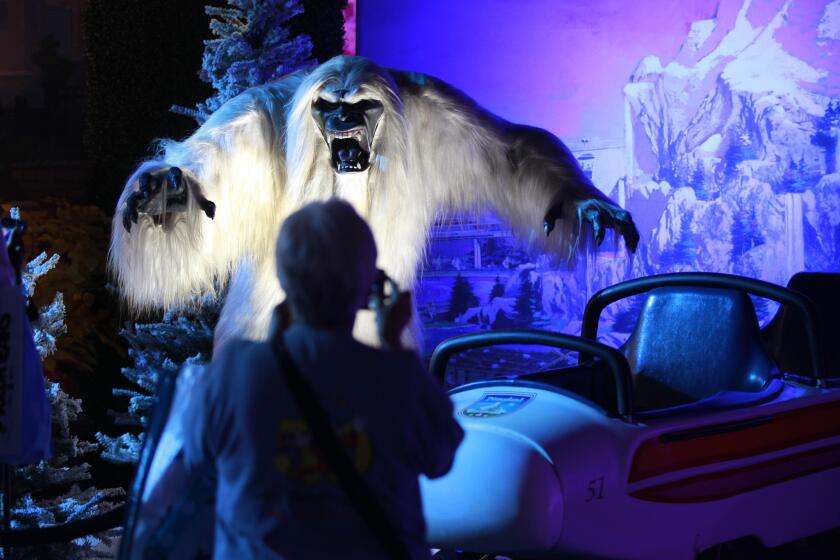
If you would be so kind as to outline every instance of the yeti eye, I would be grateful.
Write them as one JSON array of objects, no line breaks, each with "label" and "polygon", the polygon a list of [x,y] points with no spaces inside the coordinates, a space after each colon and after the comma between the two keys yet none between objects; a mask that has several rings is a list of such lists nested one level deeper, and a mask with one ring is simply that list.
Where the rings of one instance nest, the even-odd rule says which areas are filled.
[{"label": "yeti eye", "polygon": [[330,112],[335,111],[339,107],[339,103],[329,101],[323,98],[319,98],[314,104],[314,108],[322,112]]},{"label": "yeti eye", "polygon": [[361,111],[367,111],[373,109],[379,109],[383,106],[380,102],[372,99],[363,99],[353,104],[354,109]]}]

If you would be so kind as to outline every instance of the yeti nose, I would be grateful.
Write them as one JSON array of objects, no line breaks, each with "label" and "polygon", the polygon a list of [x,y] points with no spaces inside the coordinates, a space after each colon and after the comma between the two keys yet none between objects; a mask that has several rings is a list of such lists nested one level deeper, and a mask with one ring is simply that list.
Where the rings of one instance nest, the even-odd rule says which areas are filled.
[{"label": "yeti nose", "polygon": [[360,114],[351,111],[347,111],[341,108],[331,115],[327,122],[327,126],[332,129],[342,131],[351,129],[363,125],[364,121]]}]

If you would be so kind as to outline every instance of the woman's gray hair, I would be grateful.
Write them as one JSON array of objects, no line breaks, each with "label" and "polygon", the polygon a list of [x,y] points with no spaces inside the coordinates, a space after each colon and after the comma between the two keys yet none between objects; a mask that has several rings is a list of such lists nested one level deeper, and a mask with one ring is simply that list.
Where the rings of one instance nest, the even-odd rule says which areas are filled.
[{"label": "woman's gray hair", "polygon": [[307,324],[320,327],[352,326],[356,311],[366,305],[376,273],[377,250],[371,230],[349,203],[336,199],[324,202],[313,202],[290,215],[284,222],[280,232],[276,248],[277,274],[290,305],[297,318]]}]

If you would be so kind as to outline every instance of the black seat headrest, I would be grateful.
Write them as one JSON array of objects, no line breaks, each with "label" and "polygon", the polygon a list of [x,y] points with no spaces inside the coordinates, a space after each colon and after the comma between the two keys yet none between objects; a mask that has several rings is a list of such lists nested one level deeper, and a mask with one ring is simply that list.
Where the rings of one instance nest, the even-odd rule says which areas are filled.
[{"label": "black seat headrest", "polygon": [[684,404],[715,395],[722,391],[760,392],[776,367],[763,347],[754,308],[748,296],[739,291],[704,288],[670,287],[656,289],[649,292],[634,331],[622,349],[630,364],[636,383],[637,402],[640,408],[649,410]]}]

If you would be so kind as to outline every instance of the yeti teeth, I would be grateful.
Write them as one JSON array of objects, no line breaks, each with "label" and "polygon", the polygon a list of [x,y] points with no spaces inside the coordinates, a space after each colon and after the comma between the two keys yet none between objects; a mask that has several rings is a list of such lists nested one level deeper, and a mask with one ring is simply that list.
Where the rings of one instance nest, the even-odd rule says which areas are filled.
[{"label": "yeti teeth", "polygon": [[352,138],[357,140],[361,144],[367,144],[367,138],[366,131],[358,129],[347,131],[338,131],[330,133],[331,141],[337,139]]}]

